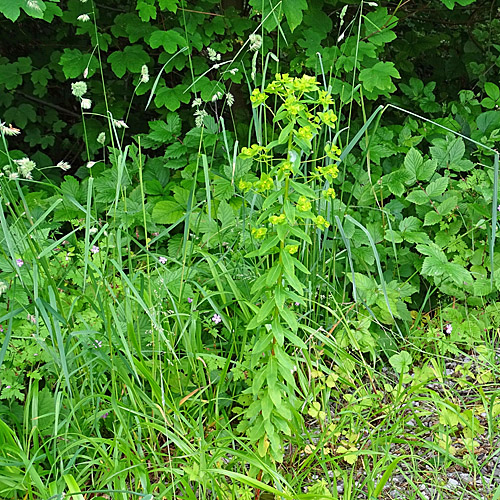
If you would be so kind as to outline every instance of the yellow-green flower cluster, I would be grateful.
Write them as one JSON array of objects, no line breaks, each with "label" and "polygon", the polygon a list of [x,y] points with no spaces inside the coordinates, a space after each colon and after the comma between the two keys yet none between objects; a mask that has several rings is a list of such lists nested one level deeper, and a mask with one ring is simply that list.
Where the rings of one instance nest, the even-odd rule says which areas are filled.
[{"label": "yellow-green flower cluster", "polygon": [[314,131],[312,125],[307,125],[303,127],[300,127],[297,133],[297,137],[304,140],[308,141],[312,140],[312,139],[314,135]]},{"label": "yellow-green flower cluster", "polygon": [[264,147],[257,144],[252,144],[249,148],[243,147],[239,155],[243,159],[255,158],[258,160],[262,160],[267,158],[267,148]]},{"label": "yellow-green flower cluster", "polygon": [[333,199],[336,197],[336,193],[334,188],[328,188],[328,189],[323,191],[322,193],[325,198],[329,199]]},{"label": "yellow-green flower cluster", "polygon": [[267,174],[263,173],[261,176],[260,180],[254,183],[254,185],[255,189],[259,192],[263,192],[269,190],[270,190],[274,187],[274,183],[272,178]]},{"label": "yellow-green flower cluster", "polygon": [[262,92],[258,89],[254,89],[250,97],[251,102],[253,107],[257,107],[265,102],[268,96],[264,93]]},{"label": "yellow-green flower cluster", "polygon": [[332,110],[328,110],[325,112],[318,112],[318,115],[320,119],[321,119],[323,123],[332,128],[336,127],[335,126],[335,122],[337,121],[337,117],[333,111]]},{"label": "yellow-green flower cluster", "polygon": [[325,107],[327,107],[333,104],[334,102],[332,97],[330,93],[326,91],[322,90],[319,90],[318,95],[318,99],[319,103]]},{"label": "yellow-green flower cluster", "polygon": [[288,174],[286,175],[293,173],[293,165],[291,161],[289,160],[284,160],[279,166],[279,172],[282,174]]},{"label": "yellow-green flower cluster", "polygon": [[283,213],[278,216],[277,215],[273,215],[269,217],[269,222],[274,225],[284,224],[286,220],[285,213],[284,215]]},{"label": "yellow-green flower cluster", "polygon": [[285,249],[288,253],[292,255],[296,253],[298,250],[299,246],[297,245],[287,245]]},{"label": "yellow-green flower cluster", "polygon": [[253,228],[252,231],[251,230],[253,236],[257,239],[263,239],[265,236],[267,232],[267,228],[261,227],[259,228]]},{"label": "yellow-green flower cluster", "polygon": [[327,156],[335,160],[338,160],[340,155],[341,155],[341,150],[336,145],[332,144],[326,144],[324,149]]},{"label": "yellow-green flower cluster", "polygon": [[319,229],[327,229],[330,225],[330,224],[323,216],[319,215],[313,219],[313,221]]},{"label": "yellow-green flower cluster", "polygon": [[330,179],[338,177],[338,168],[335,164],[331,164],[323,167],[318,167],[317,170],[324,176]]},{"label": "yellow-green flower cluster", "polygon": [[246,192],[250,190],[253,186],[253,183],[249,181],[245,181],[241,179],[239,182],[238,187],[241,191]]},{"label": "yellow-green flower cluster", "polygon": [[297,205],[298,210],[303,212],[307,212],[311,210],[312,205],[308,198],[304,196],[300,196]]}]

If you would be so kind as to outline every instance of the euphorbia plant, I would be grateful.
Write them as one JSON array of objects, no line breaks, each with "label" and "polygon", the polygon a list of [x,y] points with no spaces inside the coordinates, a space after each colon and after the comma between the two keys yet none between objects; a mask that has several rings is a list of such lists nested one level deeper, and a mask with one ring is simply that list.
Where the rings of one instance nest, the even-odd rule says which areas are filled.
[{"label": "euphorbia plant", "polygon": [[[283,457],[282,435],[291,435],[292,428],[301,428],[302,418],[297,410],[301,403],[300,392],[296,379],[301,376],[289,348],[307,348],[300,335],[300,326],[295,309],[304,302],[304,285],[300,278],[311,274],[302,261],[312,244],[311,234],[327,229],[330,224],[318,210],[320,196],[329,199],[335,198],[335,191],[329,184],[338,173],[337,164],[340,151],[335,145],[323,140],[324,127],[334,128],[337,117],[329,107],[333,104],[332,96],[320,87],[314,77],[291,78],[287,74],[279,75],[262,91],[255,89],[251,98],[254,107],[263,106],[274,115],[273,122],[280,130],[277,139],[264,146],[255,144],[241,151],[240,158],[254,160],[259,167],[259,179],[255,181],[241,179],[239,186],[249,203],[257,204],[261,209],[251,232],[257,248],[245,256],[259,261],[259,275],[251,289],[252,303],[260,304],[247,329],[258,331],[253,349],[252,366],[254,372],[251,386],[248,390],[253,400],[244,413],[245,419],[240,424],[239,429],[246,432],[251,442],[257,444],[261,457],[269,452],[274,460],[281,461]],[[280,105],[275,113],[266,105],[271,95],[275,95]],[[325,154],[312,154],[321,147]]]}]

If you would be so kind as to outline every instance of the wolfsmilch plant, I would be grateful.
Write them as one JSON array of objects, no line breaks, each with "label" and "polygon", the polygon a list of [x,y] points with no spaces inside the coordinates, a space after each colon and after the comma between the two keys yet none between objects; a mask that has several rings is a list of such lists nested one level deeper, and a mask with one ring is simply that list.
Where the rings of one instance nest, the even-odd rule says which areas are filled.
[{"label": "wolfsmilch plant", "polygon": [[[259,164],[260,178],[256,181],[241,179],[239,186],[247,201],[257,198],[261,211],[251,234],[258,248],[247,254],[245,258],[260,258],[263,270],[251,288],[252,302],[261,304],[247,329],[257,330],[257,339],[253,348],[252,365],[255,371],[251,387],[247,391],[254,400],[244,412],[245,419],[240,423],[239,430],[246,431],[251,443],[258,443],[258,453],[264,457],[269,450],[273,460],[283,460],[283,435],[290,435],[293,427],[300,427],[302,418],[298,410],[301,403],[297,381],[302,376],[288,350],[289,345],[303,350],[307,347],[298,334],[300,327],[294,307],[304,304],[304,285],[299,277],[311,274],[301,261],[313,241],[308,232],[323,231],[330,224],[316,209],[320,196],[330,200],[335,197],[335,190],[328,185],[338,173],[337,162],[341,151],[333,144],[326,143],[324,158],[307,159],[319,145],[324,125],[333,129],[337,118],[330,108],[334,101],[328,92],[319,88],[319,83],[311,75],[295,78],[279,74],[263,91],[254,90],[251,99],[254,107],[264,106],[266,111],[273,113],[265,102],[273,95],[281,104],[274,115],[273,121],[281,130],[277,139],[265,146],[255,145],[241,150],[240,159],[252,159]],[[320,195],[311,184],[322,186]]]}]

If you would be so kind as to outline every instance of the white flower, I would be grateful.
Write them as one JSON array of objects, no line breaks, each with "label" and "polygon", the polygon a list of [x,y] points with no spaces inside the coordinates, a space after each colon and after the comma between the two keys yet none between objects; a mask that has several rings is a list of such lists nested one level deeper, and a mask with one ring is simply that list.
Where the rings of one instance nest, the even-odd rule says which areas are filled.
[{"label": "white flower", "polygon": [[83,14],[77,17],[78,22],[79,21],[84,22],[88,22],[90,20],[90,16],[87,14]]},{"label": "white flower", "polygon": [[141,69],[141,83],[147,83],[149,80],[149,73],[147,65],[143,65]]},{"label": "white flower", "polygon": [[11,172],[9,175],[9,180],[13,180],[18,178],[19,176],[20,175],[16,172]]},{"label": "white flower", "polygon": [[92,234],[94,234],[98,232],[98,228],[94,227],[93,227],[89,229],[89,233]]},{"label": "white flower", "polygon": [[212,102],[214,102],[221,98],[222,98],[223,95],[222,92],[218,91],[217,93],[212,96]]},{"label": "white flower", "polygon": [[249,36],[250,47],[250,51],[257,51],[261,48],[262,44],[262,37],[259,35],[254,33]]},{"label": "white flower", "polygon": [[90,68],[86,67],[83,74],[83,77],[86,78],[88,77],[89,69]]},{"label": "white flower", "polygon": [[24,178],[28,179],[32,178],[31,175],[31,171],[36,167],[36,163],[28,158],[26,157],[18,160],[14,160],[14,161],[18,166],[18,171]]},{"label": "white flower", "polygon": [[104,145],[106,139],[106,135],[105,132],[101,132],[98,136],[97,138],[97,142],[102,145]]},{"label": "white flower", "polygon": [[202,105],[203,103],[202,99],[200,98],[195,98],[192,103],[192,107],[198,107]]},{"label": "white flower", "polygon": [[208,116],[208,114],[205,110],[201,110],[199,109],[195,112],[194,117],[195,115],[195,123],[196,127],[200,128],[203,124],[203,121],[204,117]]},{"label": "white flower", "polygon": [[68,163],[64,161],[60,161],[56,166],[57,167],[64,171],[71,169],[71,165]]},{"label": "white flower", "polygon": [[91,168],[98,162],[93,161],[89,161],[86,165],[86,167],[90,169]]},{"label": "white flower", "polygon": [[226,95],[226,100],[228,107],[232,107],[232,106],[234,103],[234,97],[229,91]]},{"label": "white flower", "polygon": [[0,132],[5,135],[10,136],[17,136],[20,132],[20,130],[16,128],[11,125],[7,126],[5,123],[0,121]]},{"label": "white flower", "polygon": [[86,82],[80,81],[79,82],[75,82],[71,84],[72,94],[76,97],[81,98],[87,91],[87,86]]},{"label": "white flower", "polygon": [[238,68],[233,68],[228,71],[233,75],[234,75],[239,71]]},{"label": "white flower", "polygon": [[84,109],[90,109],[92,105],[92,101],[91,100],[86,98],[82,98],[81,101],[81,108]]},{"label": "white flower", "polygon": [[209,47],[207,50],[208,52],[209,59],[214,62],[222,60],[221,59],[221,55],[216,52],[216,51]]},{"label": "white flower", "polygon": [[8,287],[7,283],[6,283],[2,281],[0,283],[0,296],[7,291]]},{"label": "white flower", "polygon": [[125,128],[125,129],[129,128],[127,124],[122,120],[114,120],[114,126],[119,129],[121,128]]}]

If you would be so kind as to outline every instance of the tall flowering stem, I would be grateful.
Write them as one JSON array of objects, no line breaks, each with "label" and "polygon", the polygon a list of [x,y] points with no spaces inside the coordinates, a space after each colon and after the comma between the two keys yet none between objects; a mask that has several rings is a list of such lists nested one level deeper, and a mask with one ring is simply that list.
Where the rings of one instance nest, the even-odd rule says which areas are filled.
[{"label": "tall flowering stem", "polygon": [[[274,114],[274,121],[279,127],[280,131],[275,140],[265,146],[255,144],[241,150],[240,159],[250,159],[261,166],[258,180],[250,174],[239,182],[239,188],[249,200],[258,195],[262,201],[260,214],[251,231],[256,246],[245,256],[250,259],[257,258],[265,266],[251,289],[252,303],[261,304],[247,329],[256,331],[252,367],[254,371],[252,384],[246,392],[252,396],[253,401],[244,413],[245,418],[239,425],[240,432],[246,432],[251,442],[256,443],[260,456],[270,455],[273,460],[283,460],[283,437],[304,425],[299,410],[302,403],[296,379],[297,371],[295,358],[289,354],[290,348],[307,349],[300,335],[300,325],[292,304],[304,304],[304,285],[299,277],[308,275],[309,271],[301,261],[301,256],[313,242],[304,229],[310,222],[319,230],[325,230],[330,224],[315,208],[320,197],[333,198],[336,192],[331,187],[320,194],[308,184],[318,178],[320,186],[337,176],[338,170],[334,163],[314,168],[313,172],[305,174],[304,162],[312,153],[312,143],[324,126],[334,128],[337,118],[329,107],[333,102],[330,94],[320,89],[314,77],[306,76],[295,78],[278,74],[264,91],[254,89],[251,98],[254,107],[265,106],[270,95],[276,96],[281,105]],[[326,144],[323,156],[338,162],[340,151],[334,144]]]}]

